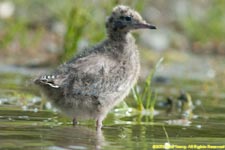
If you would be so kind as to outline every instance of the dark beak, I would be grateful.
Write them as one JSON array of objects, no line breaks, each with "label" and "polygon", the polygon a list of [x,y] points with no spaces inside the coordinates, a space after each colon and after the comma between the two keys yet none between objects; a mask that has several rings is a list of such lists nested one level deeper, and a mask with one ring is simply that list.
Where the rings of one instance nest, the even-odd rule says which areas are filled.
[{"label": "dark beak", "polygon": [[145,24],[145,26],[149,29],[157,29],[156,26],[149,24]]},{"label": "dark beak", "polygon": [[138,29],[157,29],[156,26],[146,23],[138,23],[140,24],[135,24],[135,28]]}]

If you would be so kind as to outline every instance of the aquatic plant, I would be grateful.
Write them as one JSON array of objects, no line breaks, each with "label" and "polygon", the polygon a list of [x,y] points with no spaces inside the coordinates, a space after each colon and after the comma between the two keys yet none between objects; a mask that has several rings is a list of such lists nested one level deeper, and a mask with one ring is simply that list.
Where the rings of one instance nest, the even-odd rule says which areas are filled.
[{"label": "aquatic plant", "polygon": [[137,105],[137,110],[141,112],[146,111],[150,111],[150,119],[153,119],[154,115],[154,108],[157,96],[154,92],[152,88],[152,80],[155,73],[157,69],[158,69],[164,58],[160,58],[157,62],[155,66],[151,71],[147,77],[144,83],[143,90],[139,90],[138,87],[140,87],[139,85],[135,86],[132,90],[132,94],[135,101]]}]

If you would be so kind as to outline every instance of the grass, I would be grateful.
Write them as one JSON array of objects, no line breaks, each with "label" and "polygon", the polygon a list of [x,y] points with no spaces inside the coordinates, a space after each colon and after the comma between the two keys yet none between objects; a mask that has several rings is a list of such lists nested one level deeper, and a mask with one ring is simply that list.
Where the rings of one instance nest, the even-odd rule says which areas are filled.
[{"label": "grass", "polygon": [[169,137],[165,127],[164,124],[162,127],[166,137],[168,143],[170,143]]},{"label": "grass", "polygon": [[140,90],[137,88],[141,86],[135,86],[132,90],[132,94],[135,101],[137,105],[137,110],[141,112],[150,111],[150,119],[152,120],[154,116],[154,108],[157,96],[154,92],[152,88],[152,80],[154,75],[156,71],[157,70],[164,59],[165,58],[160,58],[157,62],[154,68],[153,69],[149,74],[146,79],[143,88],[143,90]]},{"label": "grass", "polygon": [[[71,0],[60,1],[60,0],[39,1],[35,0],[25,0],[17,1],[13,0],[12,2],[16,8],[14,13],[11,18],[5,19],[0,22],[0,46],[1,56],[5,55],[4,59],[12,56],[18,59],[17,53],[23,57],[27,55],[33,60],[33,58],[41,58],[41,54],[53,54],[48,51],[48,47],[49,41],[53,41],[53,44],[56,44],[55,56],[60,54],[60,62],[67,60],[75,54],[79,44],[80,40],[84,39],[89,45],[99,42],[105,35],[104,23],[106,17],[110,14],[113,7],[119,4],[129,5],[140,12],[151,3],[146,0],[139,1],[135,0],[131,1],[127,0],[97,1],[91,2],[87,0],[82,1],[80,0],[75,1]],[[200,41],[205,42],[210,41],[214,41],[215,43],[223,41],[225,33],[223,29],[224,25],[224,10],[225,2],[220,0],[214,0],[211,4],[209,8],[205,10],[205,17],[196,20],[195,16],[191,15],[183,18],[178,24],[180,24],[189,39],[193,41]],[[65,35],[60,35],[53,33],[52,28],[57,22],[65,25],[66,32]],[[43,41],[49,35],[54,35],[55,40]]]},{"label": "grass", "polygon": [[64,51],[61,56],[61,61],[67,60],[71,58],[76,52],[77,47],[78,43],[79,40],[82,34],[86,24],[90,17],[86,10],[83,8],[79,8],[79,6],[75,5],[71,10],[67,20],[67,30],[65,35],[64,36],[64,45],[63,47]]},{"label": "grass", "polygon": [[213,0],[215,1],[210,2],[211,4],[209,8],[205,10],[204,11],[204,17],[199,18],[189,12],[190,13],[188,17],[184,17],[183,21],[181,23],[186,33],[190,40],[195,41],[205,42],[212,41],[217,41],[215,42],[221,41],[225,38],[225,34],[224,25],[225,25],[224,18],[225,9],[224,11],[225,3],[225,1],[217,0]]}]

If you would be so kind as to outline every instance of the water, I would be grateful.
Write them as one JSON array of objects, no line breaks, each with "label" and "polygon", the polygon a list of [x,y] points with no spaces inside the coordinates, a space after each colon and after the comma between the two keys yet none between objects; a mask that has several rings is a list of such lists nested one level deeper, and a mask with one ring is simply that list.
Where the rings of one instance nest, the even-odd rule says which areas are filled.
[{"label": "water", "polygon": [[[124,109],[118,108],[110,113],[104,122],[104,128],[100,131],[95,131],[94,121],[81,122],[78,126],[73,127],[70,119],[64,116],[50,105],[51,104],[42,99],[37,89],[30,85],[30,77],[34,75],[37,71],[24,68],[19,69],[16,66],[16,72],[12,67],[4,66],[0,66],[0,90],[0,149],[22,149],[37,150],[41,149],[52,150],[66,150],[70,149],[75,150],[102,149],[118,150],[119,149],[135,150],[140,149],[161,149],[165,146],[172,149],[199,149],[201,148],[210,149],[211,146],[221,146],[219,147],[211,147],[215,149],[223,149],[225,138],[224,126],[225,122],[225,89],[224,72],[225,61],[221,58],[201,58],[193,57],[191,63],[186,62],[177,64],[170,63],[157,72],[157,76],[166,74],[169,78],[160,82],[155,83],[154,87],[158,95],[156,108],[157,112],[152,122],[148,116],[142,116],[132,111],[132,109]],[[170,96],[174,98],[178,96],[181,89],[186,90],[192,97],[194,106],[192,120],[179,119],[177,110],[174,114],[168,115],[167,108],[160,107],[160,103],[165,101],[166,97]],[[194,75],[190,73],[193,71]]]}]

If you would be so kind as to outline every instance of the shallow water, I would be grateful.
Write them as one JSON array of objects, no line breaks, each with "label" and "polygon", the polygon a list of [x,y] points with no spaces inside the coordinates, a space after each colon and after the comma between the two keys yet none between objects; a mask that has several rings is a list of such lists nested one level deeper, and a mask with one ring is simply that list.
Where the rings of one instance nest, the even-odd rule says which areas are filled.
[{"label": "shallow water", "polygon": [[[42,99],[37,89],[29,84],[31,76],[37,73],[33,70],[21,68],[14,71],[1,66],[0,81],[0,149],[32,149],[64,150],[71,149],[77,150],[96,149],[108,149],[112,150],[125,149],[129,150],[144,149],[164,149],[163,146],[171,146],[170,149],[180,149],[191,148],[189,149],[205,148],[210,149],[209,146],[220,146],[213,149],[222,149],[225,144],[225,134],[224,130],[225,118],[225,89],[224,72],[225,62],[223,58],[202,58],[192,57],[192,63],[183,62],[179,64],[169,63],[157,72],[156,76],[162,76],[166,79],[161,82],[155,82],[153,86],[158,96],[156,108],[157,112],[152,121],[148,116],[143,116],[139,115],[130,109],[124,109],[118,108],[110,113],[104,122],[104,128],[100,131],[95,131],[94,121],[81,122],[78,126],[73,127],[69,118],[62,115],[47,102]],[[194,107],[192,119],[188,120],[181,119],[176,115],[169,115],[165,108],[159,106],[160,102],[164,102],[167,96],[177,97],[181,89],[186,90],[192,96]],[[33,73],[27,76],[27,72]]]}]

